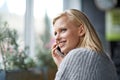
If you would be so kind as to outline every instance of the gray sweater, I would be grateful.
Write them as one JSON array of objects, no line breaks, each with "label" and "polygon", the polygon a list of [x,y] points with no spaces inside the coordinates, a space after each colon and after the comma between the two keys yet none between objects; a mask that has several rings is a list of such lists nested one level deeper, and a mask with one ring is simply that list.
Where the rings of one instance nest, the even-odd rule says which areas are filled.
[{"label": "gray sweater", "polygon": [[55,77],[55,80],[118,80],[117,77],[117,75],[115,67],[111,59],[104,53],[98,53],[89,49],[83,48],[79,48],[75,49],[69,52],[65,57],[59,67]]}]

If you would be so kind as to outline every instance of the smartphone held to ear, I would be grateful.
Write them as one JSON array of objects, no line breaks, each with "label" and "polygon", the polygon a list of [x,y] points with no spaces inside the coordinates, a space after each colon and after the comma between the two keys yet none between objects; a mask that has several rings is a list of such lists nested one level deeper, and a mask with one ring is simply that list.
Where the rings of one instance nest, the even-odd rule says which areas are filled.
[{"label": "smartphone held to ear", "polygon": [[61,55],[59,56],[64,57],[65,56],[63,52],[61,52],[61,50],[59,46],[58,45],[57,50],[58,55]]}]

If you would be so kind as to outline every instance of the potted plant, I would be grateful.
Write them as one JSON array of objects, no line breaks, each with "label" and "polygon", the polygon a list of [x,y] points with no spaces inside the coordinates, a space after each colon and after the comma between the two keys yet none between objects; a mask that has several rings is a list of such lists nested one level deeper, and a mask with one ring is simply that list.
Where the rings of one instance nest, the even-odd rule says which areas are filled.
[{"label": "potted plant", "polygon": [[34,65],[34,61],[25,53],[26,51],[26,49],[20,51],[19,48],[19,44],[17,42],[18,38],[18,34],[16,30],[12,29],[9,28],[7,22],[4,22],[2,26],[1,24],[0,31],[1,29],[0,34],[0,52],[1,50],[0,54],[1,52],[4,68],[6,70],[21,69],[28,69],[29,67],[33,67]]},{"label": "potted plant", "polygon": [[9,26],[7,22],[4,22],[0,23],[0,52],[2,60],[2,61],[1,65],[0,65],[2,69],[5,73],[7,80],[17,80],[15,79],[20,80],[17,78],[21,76],[22,77],[24,78],[21,80],[24,80],[28,78],[29,77],[31,77],[28,75],[34,76],[30,70],[30,68],[32,68],[36,66],[34,61],[31,57],[30,58],[26,52],[26,50],[29,48],[26,48],[22,50],[19,49],[19,43],[17,43],[17,41],[19,37],[17,31],[13,29],[9,28]]}]

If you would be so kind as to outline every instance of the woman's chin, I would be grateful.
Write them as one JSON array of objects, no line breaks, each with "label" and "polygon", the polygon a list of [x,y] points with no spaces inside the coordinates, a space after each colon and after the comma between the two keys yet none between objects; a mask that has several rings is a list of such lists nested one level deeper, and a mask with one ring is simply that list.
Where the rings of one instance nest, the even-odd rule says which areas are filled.
[{"label": "woman's chin", "polygon": [[65,50],[61,51],[65,54],[66,54],[70,51]]}]

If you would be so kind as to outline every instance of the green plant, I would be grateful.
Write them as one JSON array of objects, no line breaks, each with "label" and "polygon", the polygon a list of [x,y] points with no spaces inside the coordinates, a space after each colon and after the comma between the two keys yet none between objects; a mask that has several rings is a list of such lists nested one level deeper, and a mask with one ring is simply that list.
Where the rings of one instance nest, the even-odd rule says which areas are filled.
[{"label": "green plant", "polygon": [[18,37],[19,39],[17,31],[14,29],[10,29],[8,23],[6,22],[2,22],[4,23],[0,23],[0,54],[1,52],[4,68],[4,70],[8,70],[19,69],[25,69],[25,70],[31,67],[35,66],[35,64],[32,58],[27,55],[26,52],[27,48],[21,51],[19,49],[19,44],[17,43]]},{"label": "green plant", "polygon": [[54,62],[51,55],[50,50],[45,48],[45,47],[41,48],[40,48],[36,56],[38,61],[37,64],[41,65],[39,66],[41,67],[45,67],[54,68],[55,66]]}]

